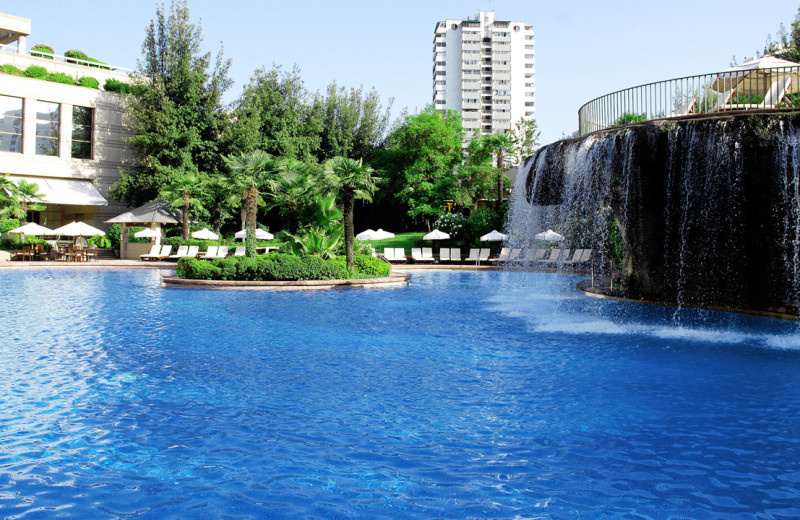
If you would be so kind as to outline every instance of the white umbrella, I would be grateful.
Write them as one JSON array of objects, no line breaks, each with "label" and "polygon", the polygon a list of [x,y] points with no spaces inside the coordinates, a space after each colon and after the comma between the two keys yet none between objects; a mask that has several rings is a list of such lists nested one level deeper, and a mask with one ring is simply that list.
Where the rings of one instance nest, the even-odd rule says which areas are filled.
[{"label": "white umbrella", "polygon": [[[255,233],[255,238],[261,240],[272,240],[274,237],[274,235],[260,228],[256,228]],[[235,238],[242,239],[246,239],[246,229],[235,233]]]},{"label": "white umbrella", "polygon": [[36,236],[49,235],[53,235],[57,233],[50,229],[35,223],[31,222],[23,226],[8,231],[8,233]]},{"label": "white umbrella", "polygon": [[152,228],[146,228],[139,231],[133,235],[137,238],[155,238],[160,237],[160,232]]},{"label": "white umbrella", "polygon": [[218,240],[219,236],[215,233],[207,228],[203,228],[203,229],[196,231],[191,234],[192,238],[200,240]]},{"label": "white umbrella", "polygon": [[560,241],[565,240],[563,236],[555,232],[551,228],[546,231],[537,234],[533,236],[536,240],[549,241]]},{"label": "white umbrella", "polygon": [[423,240],[442,240],[450,238],[450,235],[444,232],[437,229],[434,229],[433,231],[427,234],[422,237]]},{"label": "white umbrella", "polygon": [[711,88],[719,92],[725,92],[735,88],[737,95],[764,95],[773,83],[783,77],[792,77],[786,93],[792,93],[800,91],[800,64],[771,56],[763,56],[754,58],[724,71],[718,75]]},{"label": "white umbrella", "polygon": [[486,241],[491,242],[500,242],[506,240],[508,236],[495,230],[493,230],[487,234],[480,237],[480,240],[486,242]]},{"label": "white umbrella", "polygon": [[359,240],[375,240],[375,231],[371,229],[368,229],[356,235],[355,238]]},{"label": "white umbrella", "polygon": [[375,230],[372,240],[381,240],[389,238],[394,238],[396,234],[386,231],[385,231],[379,228],[376,232]]},{"label": "white umbrella", "polygon": [[88,241],[83,237],[81,236],[77,236],[74,241],[74,245],[80,248],[84,248],[88,247]]},{"label": "white umbrella", "polygon": [[55,229],[52,233],[61,236],[95,236],[97,235],[104,236],[105,232],[83,222],[79,221],[80,222],[73,222]]}]

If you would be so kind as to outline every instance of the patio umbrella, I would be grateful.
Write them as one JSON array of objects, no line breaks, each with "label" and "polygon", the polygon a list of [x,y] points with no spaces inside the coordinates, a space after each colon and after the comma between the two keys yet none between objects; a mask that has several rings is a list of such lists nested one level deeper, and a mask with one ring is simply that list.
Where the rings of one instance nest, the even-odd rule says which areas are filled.
[{"label": "patio umbrella", "polygon": [[564,240],[563,236],[555,232],[551,228],[546,231],[537,234],[533,236],[536,240],[549,241],[557,241],[559,242]]},{"label": "patio umbrella", "polygon": [[736,88],[736,95],[764,95],[775,81],[788,76],[792,79],[786,93],[800,92],[800,64],[771,56],[754,58],[720,73],[712,85],[713,89],[718,92],[725,92]]},{"label": "patio umbrella", "polygon": [[394,238],[396,234],[386,231],[385,231],[379,228],[378,230],[374,232],[374,237],[371,239],[376,240],[381,240],[389,238]]},{"label": "patio umbrella", "polygon": [[495,230],[493,230],[487,234],[480,237],[480,240],[486,242],[500,242],[506,240],[508,236]]},{"label": "patio umbrella", "polygon": [[21,244],[25,242],[25,235],[37,236],[48,235],[52,235],[55,233],[50,229],[32,222],[22,226],[14,229],[7,232],[10,233],[19,234],[20,235],[19,239]]},{"label": "patio umbrella", "polygon": [[203,228],[203,229],[196,231],[191,234],[192,238],[200,240],[218,240],[219,236],[215,233],[207,228]]},{"label": "patio umbrella", "polygon": [[71,223],[60,227],[52,231],[52,233],[59,236],[70,236],[74,237],[81,236],[88,237],[99,235],[104,237],[105,232],[81,221],[76,222],[74,221]]},{"label": "patio umbrella", "polygon": [[[274,235],[260,228],[256,228],[255,233],[255,238],[261,240],[270,240],[274,238]],[[242,230],[234,234],[235,238],[242,239],[246,239],[246,230]]]},{"label": "patio umbrella", "polygon": [[423,236],[423,240],[428,240],[435,241],[449,239],[450,235],[444,232],[437,229],[434,229],[433,231]]},{"label": "patio umbrella", "polygon": [[375,231],[371,229],[368,229],[356,235],[355,238],[359,240],[363,240],[367,241],[370,240],[374,240],[375,232]]},{"label": "patio umbrella", "polygon": [[152,228],[146,228],[139,231],[133,235],[137,238],[155,238],[160,237],[160,232]]}]

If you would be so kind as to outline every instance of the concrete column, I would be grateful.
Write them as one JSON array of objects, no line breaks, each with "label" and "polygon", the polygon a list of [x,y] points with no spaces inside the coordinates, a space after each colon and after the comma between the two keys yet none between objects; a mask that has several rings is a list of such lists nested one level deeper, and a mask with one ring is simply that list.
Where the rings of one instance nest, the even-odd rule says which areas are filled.
[{"label": "concrete column", "polygon": [[17,42],[17,53],[19,54],[23,54],[23,55],[27,54],[26,43],[26,36],[24,35],[19,35]]}]

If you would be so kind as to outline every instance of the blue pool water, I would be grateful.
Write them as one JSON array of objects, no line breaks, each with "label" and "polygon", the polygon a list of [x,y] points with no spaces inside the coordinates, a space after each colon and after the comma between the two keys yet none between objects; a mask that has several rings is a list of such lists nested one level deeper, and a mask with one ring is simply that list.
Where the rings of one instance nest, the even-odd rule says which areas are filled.
[{"label": "blue pool water", "polygon": [[0,518],[255,518],[756,519],[800,518],[800,334],[795,323],[717,313],[704,313],[589,299],[574,293],[574,277],[529,273],[421,272],[403,289],[302,293],[222,292],[160,288],[157,270],[2,270],[0,374]]}]

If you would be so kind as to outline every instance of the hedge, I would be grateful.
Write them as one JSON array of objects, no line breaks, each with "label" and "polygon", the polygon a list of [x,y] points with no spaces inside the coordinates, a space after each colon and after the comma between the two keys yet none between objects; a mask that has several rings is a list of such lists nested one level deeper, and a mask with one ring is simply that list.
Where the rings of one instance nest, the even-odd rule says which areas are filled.
[{"label": "hedge", "polygon": [[[371,272],[356,271],[351,273],[339,260],[324,260],[316,256],[296,256],[292,254],[272,253],[253,258],[247,257],[230,257],[208,261],[191,258],[180,258],[177,267],[177,275],[182,278],[193,279],[218,280],[269,281],[329,280],[337,279],[383,277],[389,274],[390,266],[380,260],[362,255],[356,255],[358,265],[366,266]],[[373,260],[385,264],[385,268],[375,266]]]},{"label": "hedge", "polygon": [[92,77],[85,77],[85,76],[78,79],[78,85],[83,87],[95,89],[99,89],[99,81]]},{"label": "hedge", "polygon": [[[64,56],[68,58],[73,58],[80,60],[88,61],[89,57],[86,53],[80,50],[69,50],[64,52]],[[68,59],[67,62],[72,63],[78,63],[75,61]]]},{"label": "hedge", "polygon": [[24,74],[25,77],[36,79],[45,79],[49,73],[44,67],[32,65],[25,69]]},{"label": "hedge", "polygon": [[0,65],[0,72],[7,74],[18,76],[24,76],[24,71],[13,65],[9,64]]},{"label": "hedge", "polygon": [[32,47],[30,52],[31,56],[40,57],[53,60],[54,49],[48,45],[44,44],[37,44]]}]

